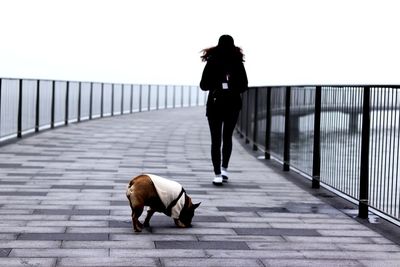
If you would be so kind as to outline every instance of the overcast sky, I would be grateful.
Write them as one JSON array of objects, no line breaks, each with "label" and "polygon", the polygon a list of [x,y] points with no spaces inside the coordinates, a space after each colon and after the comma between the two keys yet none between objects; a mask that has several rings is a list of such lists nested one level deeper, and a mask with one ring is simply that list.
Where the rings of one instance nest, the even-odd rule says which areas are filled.
[{"label": "overcast sky", "polygon": [[385,84],[400,84],[400,42],[399,27],[400,23],[399,8],[395,0],[173,0],[0,0],[0,77],[21,78],[41,78],[69,80],[136,83],[198,85],[204,65],[200,59],[200,52],[203,48],[216,45],[220,34],[229,34],[234,37],[236,45],[242,47],[246,57],[245,65],[251,85],[332,84],[378,83]]}]

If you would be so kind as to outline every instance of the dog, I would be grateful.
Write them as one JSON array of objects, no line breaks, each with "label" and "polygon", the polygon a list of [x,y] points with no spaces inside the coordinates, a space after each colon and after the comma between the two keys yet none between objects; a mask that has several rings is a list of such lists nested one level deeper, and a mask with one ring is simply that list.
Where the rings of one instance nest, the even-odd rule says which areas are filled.
[{"label": "dog", "polygon": [[[191,198],[186,193],[182,186],[177,182],[152,174],[141,174],[141,175],[134,177],[129,183],[126,193],[132,212],[132,225],[135,232],[141,232],[144,227],[149,227],[151,218],[155,212],[161,212],[173,218],[176,226],[182,228],[191,227],[192,219],[194,215],[195,209],[199,207],[200,203],[193,204]],[[145,205],[149,207],[144,223],[145,224],[140,223],[139,218],[143,211]]]}]

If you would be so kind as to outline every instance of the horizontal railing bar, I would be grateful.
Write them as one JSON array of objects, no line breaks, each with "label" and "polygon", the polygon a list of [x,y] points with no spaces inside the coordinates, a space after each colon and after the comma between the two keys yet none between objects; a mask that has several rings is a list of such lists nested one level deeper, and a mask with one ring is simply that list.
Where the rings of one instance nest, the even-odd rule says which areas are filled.
[{"label": "horizontal railing bar", "polygon": [[178,84],[180,85],[173,84],[169,84],[169,83],[165,84],[141,83],[118,82],[110,82],[100,81],[80,80],[70,80],[60,79],[40,78],[25,78],[5,77],[1,77],[0,79],[5,80],[14,80],[35,81],[39,81],[37,80],[48,82],[53,82],[51,81],[59,82],[84,83],[105,84],[127,85],[136,85],[155,86],[159,85],[164,86],[180,86],[178,87],[185,86],[192,86],[196,87],[199,85],[189,84]]}]

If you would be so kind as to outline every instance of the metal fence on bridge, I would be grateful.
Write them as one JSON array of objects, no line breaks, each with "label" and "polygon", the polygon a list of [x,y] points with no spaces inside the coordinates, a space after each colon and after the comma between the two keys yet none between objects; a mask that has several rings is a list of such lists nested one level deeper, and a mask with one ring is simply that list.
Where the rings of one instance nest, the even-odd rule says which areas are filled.
[{"label": "metal fence on bridge", "polygon": [[282,162],[284,170],[295,169],[311,179],[313,188],[319,188],[321,183],[340,192],[359,205],[359,216],[367,219],[369,209],[400,225],[400,165],[400,86],[369,85],[339,86],[292,86],[252,87],[243,96],[243,108],[237,126],[238,131],[246,138],[246,142],[251,142],[254,149],[264,150],[266,159],[272,157]]},{"label": "metal fence on bridge", "polygon": [[91,119],[137,112],[169,108],[187,107],[204,105],[206,100],[206,93],[200,90],[198,86],[170,85],[124,84],[68,81],[17,79],[0,78],[0,142],[34,132],[67,124]]}]

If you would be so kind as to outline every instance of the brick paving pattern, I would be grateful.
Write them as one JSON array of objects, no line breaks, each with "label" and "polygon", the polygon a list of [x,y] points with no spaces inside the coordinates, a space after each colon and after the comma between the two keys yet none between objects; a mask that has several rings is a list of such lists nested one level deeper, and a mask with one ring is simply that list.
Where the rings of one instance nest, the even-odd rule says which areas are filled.
[{"label": "brick paving pattern", "polygon": [[[209,133],[204,108],[200,107],[139,113],[74,124],[38,134],[0,148],[0,266],[74,266],[324,266],[400,266],[400,247],[386,238],[293,183],[278,169],[264,164],[242,146],[243,140],[236,138],[230,166],[231,176],[228,184],[218,188],[212,185]],[[143,172],[154,173],[180,182],[195,202],[202,202],[195,215],[192,228],[176,229],[172,219],[162,214],[155,214],[149,227],[141,233],[134,233],[131,226],[130,209],[125,194],[126,185],[132,177]]]}]

